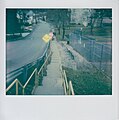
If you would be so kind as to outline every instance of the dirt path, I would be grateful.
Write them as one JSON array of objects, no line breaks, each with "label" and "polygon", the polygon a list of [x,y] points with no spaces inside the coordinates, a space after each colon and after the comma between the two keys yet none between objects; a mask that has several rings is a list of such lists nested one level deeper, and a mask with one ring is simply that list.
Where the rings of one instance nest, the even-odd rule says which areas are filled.
[{"label": "dirt path", "polygon": [[93,68],[92,64],[89,63],[91,62],[89,62],[77,52],[75,50],[74,51],[72,47],[66,44],[66,42],[59,42],[58,47],[60,53],[62,66],[69,68],[72,68],[74,70],[89,71],[89,69]]}]

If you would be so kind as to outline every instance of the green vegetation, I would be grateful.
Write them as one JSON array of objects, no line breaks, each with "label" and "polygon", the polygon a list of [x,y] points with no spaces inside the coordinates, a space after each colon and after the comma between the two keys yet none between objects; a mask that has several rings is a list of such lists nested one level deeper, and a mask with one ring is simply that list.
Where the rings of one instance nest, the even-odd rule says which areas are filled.
[{"label": "green vegetation", "polygon": [[[76,25],[69,25],[65,27],[65,35],[67,35],[73,32],[75,31],[73,30],[79,29],[80,29],[81,26],[79,25],[74,24]],[[63,30],[61,28],[60,33],[59,35],[58,32],[59,32],[58,29],[54,29],[56,30],[56,35],[58,40],[62,40]],[[64,38],[64,40],[65,40],[65,39]]]},{"label": "green vegetation", "polygon": [[103,74],[97,70],[96,69],[92,70],[89,72],[82,71],[78,70],[74,70],[69,68],[65,68],[64,66],[64,68],[66,71],[67,76],[68,80],[71,80],[73,85],[74,91],[76,95],[111,95],[112,93],[112,83],[110,79],[109,79]]},{"label": "green vegetation", "polygon": [[89,26],[82,29],[84,30],[82,31],[83,35],[91,38],[95,39],[100,42],[105,41],[112,41],[112,26],[98,27],[94,27],[93,31],[93,35],[90,34],[90,27]]},{"label": "green vegetation", "polygon": [[[73,31],[79,29],[80,31],[81,26],[83,28],[82,33],[83,36],[88,36],[86,37],[92,38],[99,42],[112,41],[112,26],[111,25],[102,27],[94,27],[93,30],[93,36],[90,32],[90,26],[85,27],[81,25],[69,25],[69,26],[65,28],[65,35],[67,35],[73,32],[75,32]],[[60,34],[58,34],[58,30],[56,28],[56,32],[57,38],[58,40],[62,40],[62,36],[63,32],[61,29]]]},{"label": "green vegetation", "polygon": [[[112,27],[110,26],[106,26],[101,28],[99,27],[95,27],[93,31],[94,32],[93,36],[110,36],[111,38],[112,33],[111,35],[112,31]],[[83,30],[83,34],[86,35],[90,35],[90,27],[85,27]]]}]

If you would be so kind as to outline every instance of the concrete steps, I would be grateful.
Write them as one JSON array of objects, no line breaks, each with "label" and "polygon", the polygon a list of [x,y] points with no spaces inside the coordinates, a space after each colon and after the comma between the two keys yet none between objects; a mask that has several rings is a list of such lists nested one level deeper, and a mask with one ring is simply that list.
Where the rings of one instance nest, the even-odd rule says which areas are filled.
[{"label": "concrete steps", "polygon": [[47,76],[44,76],[42,84],[44,85],[42,86],[38,86],[35,90],[34,95],[64,95],[64,90],[62,84],[63,80],[62,82],[61,70],[60,72],[61,59],[59,53],[59,51],[57,47],[57,43],[56,41],[52,41],[51,46],[51,50],[53,54],[52,55],[51,63],[47,66]]}]

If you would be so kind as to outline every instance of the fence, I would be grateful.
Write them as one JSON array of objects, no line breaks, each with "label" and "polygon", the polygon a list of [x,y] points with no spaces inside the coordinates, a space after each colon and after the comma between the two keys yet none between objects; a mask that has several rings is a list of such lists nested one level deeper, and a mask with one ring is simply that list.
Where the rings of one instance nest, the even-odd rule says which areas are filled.
[{"label": "fence", "polygon": [[[43,77],[44,74],[43,74],[46,70],[46,68],[48,64],[51,59],[51,52],[50,52],[46,59],[44,63],[41,67],[39,71],[38,72],[38,68],[35,68],[28,79],[24,85],[23,86],[23,82],[22,84],[18,79],[16,79],[7,87],[6,92],[6,93],[10,91],[11,87],[12,89],[13,87],[15,92],[17,92],[14,94],[18,95],[19,93],[25,95],[26,94],[25,89],[26,91],[27,87],[32,80],[32,83],[34,83],[34,87],[38,86],[39,82],[39,78],[42,77]],[[33,93],[34,89],[32,89],[31,93]],[[22,93],[19,92],[21,89]],[[16,85],[15,88],[14,87],[14,85]],[[32,85],[33,87],[33,84]]]},{"label": "fence", "polygon": [[70,37],[70,45],[85,58],[90,62],[96,67],[100,70],[102,71],[110,77],[112,76],[112,46],[111,42],[110,44],[103,43],[103,42],[101,43],[97,42],[94,40],[88,39],[90,38],[82,37],[83,38],[76,36],[78,35],[72,34]]},{"label": "fence", "polygon": [[[37,73],[39,77],[39,84],[43,83],[42,82],[42,77],[45,73],[47,63],[48,65],[47,61],[50,61],[46,58],[48,58],[50,54],[51,56],[50,45],[49,43],[47,47],[47,48],[42,56],[38,59],[34,61],[33,62],[21,67],[21,68],[18,69],[7,74],[6,90],[6,94],[8,95],[21,94],[31,94],[32,90],[33,92],[33,87],[35,86],[37,82],[36,81],[37,77],[36,79],[37,74],[36,76]],[[25,88],[26,92],[23,92]],[[42,75],[41,73],[42,71]]]}]

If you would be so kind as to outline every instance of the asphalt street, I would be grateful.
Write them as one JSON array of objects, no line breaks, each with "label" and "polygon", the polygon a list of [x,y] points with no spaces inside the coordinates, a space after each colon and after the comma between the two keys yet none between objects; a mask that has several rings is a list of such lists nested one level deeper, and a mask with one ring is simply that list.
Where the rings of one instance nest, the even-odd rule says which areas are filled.
[{"label": "asphalt street", "polygon": [[7,73],[8,73],[21,67],[22,66],[23,66],[35,60],[41,56],[42,56],[43,53],[46,48],[47,44],[48,43],[45,43],[42,39],[42,37],[50,31],[51,27],[48,23],[41,21],[43,22],[38,23],[31,34],[26,37],[21,39],[21,40],[9,42],[6,43],[6,55],[7,69]]}]

